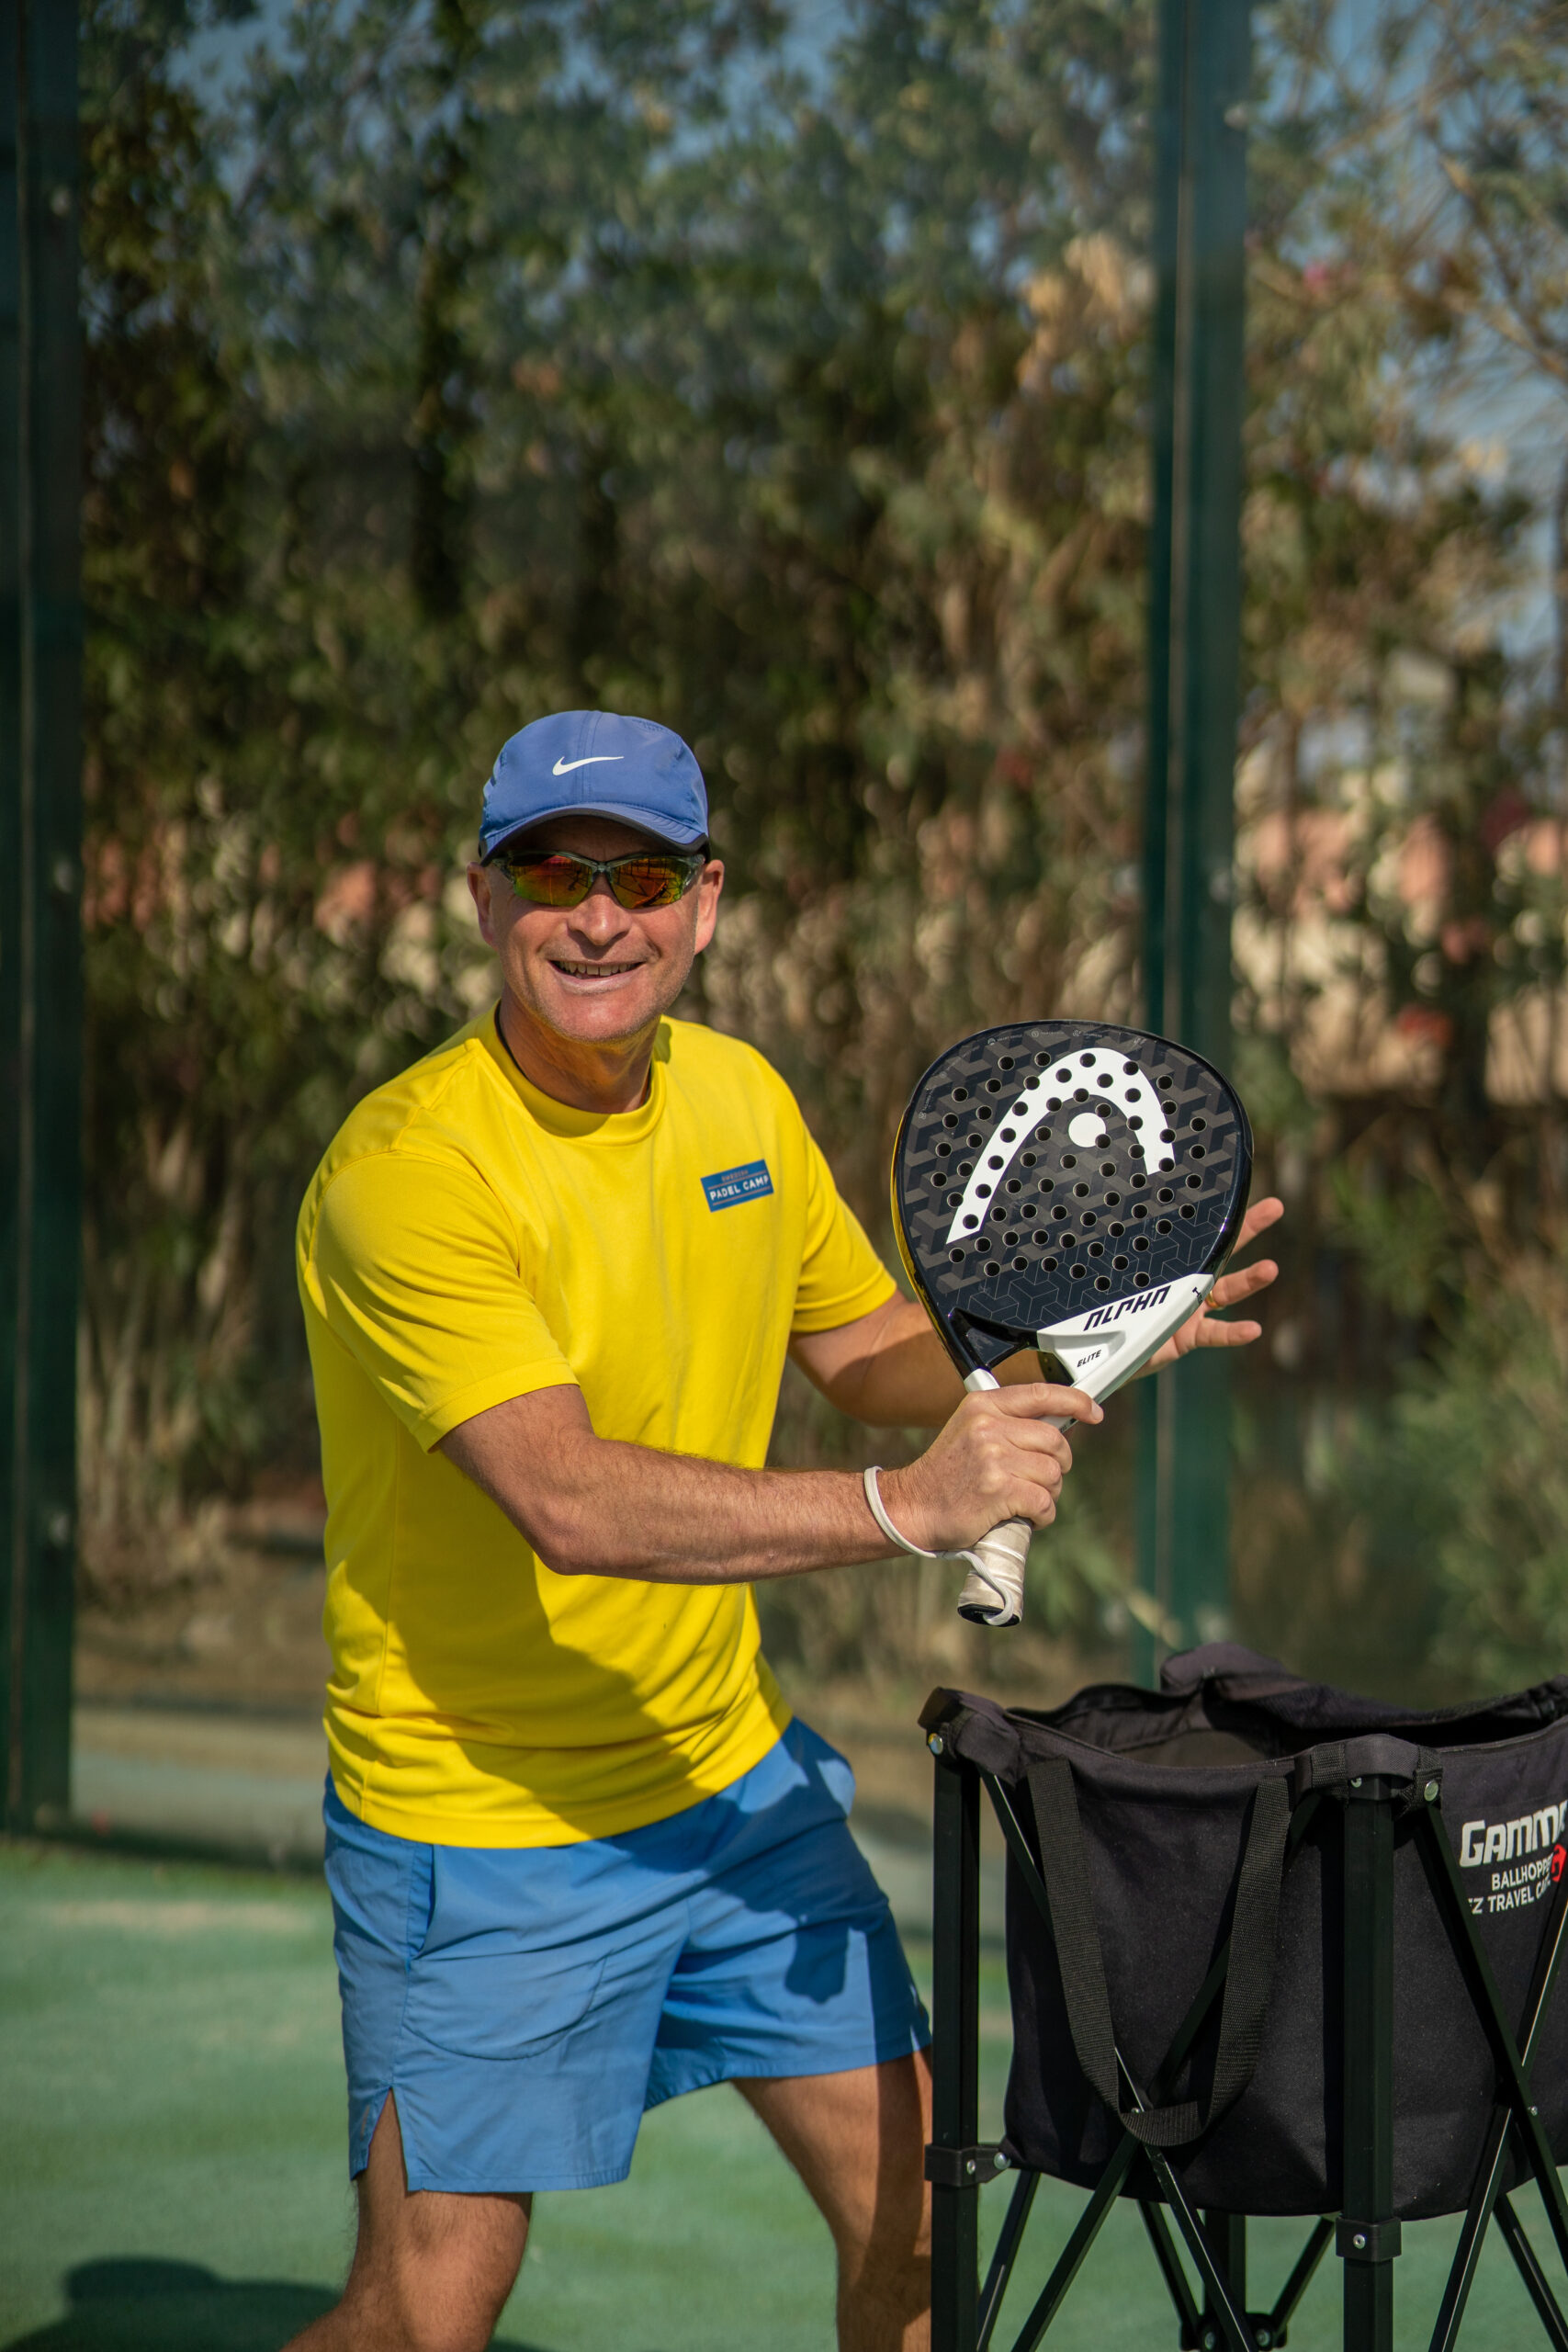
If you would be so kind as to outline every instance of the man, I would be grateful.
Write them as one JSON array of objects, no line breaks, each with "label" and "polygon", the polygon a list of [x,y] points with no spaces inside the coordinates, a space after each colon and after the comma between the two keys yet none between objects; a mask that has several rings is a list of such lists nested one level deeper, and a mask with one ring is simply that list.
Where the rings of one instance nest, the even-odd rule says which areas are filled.
[{"label": "man", "polygon": [[[487,789],[470,890],[502,982],[498,1005],[354,1111],[321,1166],[301,1213],[298,1247],[329,1496],[328,1874],[334,1903],[360,2235],[344,2301],[296,2340],[311,2352],[468,2352],[487,2343],[524,2255],[532,2192],[624,2178],[643,2109],[682,2090],[732,2079],[800,2173],[836,2240],[841,2352],[908,2352],[927,2343],[925,2021],[883,1898],[848,1836],[848,1768],[790,1713],[759,1653],[751,1583],[889,1555],[856,1475],[761,1470],[786,1350],[833,1403],[871,1424],[936,1427],[929,1450],[881,1483],[892,1523],[914,1544],[953,1549],[1012,1516],[1048,1525],[1072,1454],[1047,1416],[1101,1417],[1082,1394],[1030,1379],[966,1398],[919,1308],[896,1294],[776,1074],[747,1046],[668,1016],[715,925],[721,886],[698,763],[677,736],[644,719],[572,712],[535,722],[505,745]],[[1272,1278],[1263,1264],[1216,1285],[1215,1303],[1233,1304]],[[1244,1341],[1258,1327],[1197,1322],[1183,1343]]]}]

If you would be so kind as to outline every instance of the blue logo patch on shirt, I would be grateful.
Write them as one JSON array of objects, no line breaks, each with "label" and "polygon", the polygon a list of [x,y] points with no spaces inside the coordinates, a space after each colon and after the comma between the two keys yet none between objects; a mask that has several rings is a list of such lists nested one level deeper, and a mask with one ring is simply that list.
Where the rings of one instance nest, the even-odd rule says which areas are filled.
[{"label": "blue logo patch on shirt", "polygon": [[700,1180],[711,1212],[773,1193],[773,1188],[766,1160],[758,1160],[705,1176]]}]

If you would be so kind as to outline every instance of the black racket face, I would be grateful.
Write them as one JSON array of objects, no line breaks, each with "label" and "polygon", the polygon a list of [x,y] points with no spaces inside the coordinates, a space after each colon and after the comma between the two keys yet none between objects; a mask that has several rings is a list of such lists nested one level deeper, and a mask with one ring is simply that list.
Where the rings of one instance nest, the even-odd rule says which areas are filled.
[{"label": "black racket face", "polygon": [[1010,1025],[972,1036],[944,1052],[919,1080],[899,1129],[892,1167],[895,1225],[908,1272],[955,1361],[965,1369],[994,1365],[1049,1328],[1179,1278],[1217,1270],[1231,1248],[1246,1207],[1252,1158],[1251,1134],[1242,1104],[1219,1072],[1183,1046],[1129,1029],[1087,1023],[1054,1021]]}]

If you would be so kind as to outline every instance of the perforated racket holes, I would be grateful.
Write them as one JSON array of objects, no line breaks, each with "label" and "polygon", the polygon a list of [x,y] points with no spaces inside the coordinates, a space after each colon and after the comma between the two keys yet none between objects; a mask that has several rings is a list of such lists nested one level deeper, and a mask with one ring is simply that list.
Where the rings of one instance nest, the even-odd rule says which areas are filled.
[{"label": "perforated racket holes", "polygon": [[1070,1276],[1074,1281],[1087,1278],[1088,1270],[1084,1265],[1075,1263],[1070,1270]]},{"label": "perforated racket holes", "polygon": [[1190,1174],[1185,1181],[1187,1187],[1193,1190],[1201,1189],[1203,1181],[1198,1174]]},{"label": "perforated racket holes", "polygon": [[1134,1287],[1140,1289],[1149,1285],[1151,1278],[1146,1272],[1140,1272],[1134,1276]]},{"label": "perforated racket holes", "polygon": [[1168,1235],[1173,1230],[1171,1221],[1168,1218],[1162,1218],[1156,1221],[1156,1232],[1161,1235]]},{"label": "perforated racket holes", "polygon": [[953,1091],[953,1101],[961,1102],[969,1100],[969,1090],[963,1086],[956,1086]]},{"label": "perforated racket holes", "polygon": [[1193,1132],[1201,1132],[1206,1129],[1207,1122],[1204,1116],[1200,1114],[1193,1116],[1190,1124]]},{"label": "perforated racket holes", "polygon": [[1190,1219],[1194,1218],[1196,1214],[1195,1204],[1189,1203],[1180,1205],[1179,1214],[1182,1218]]},{"label": "perforated racket holes", "polygon": [[1095,1280],[1095,1287],[1097,1291],[1102,1293],[1110,1290],[1111,1286],[1110,1277],[1100,1273]]},{"label": "perforated racket holes", "polygon": [[[1118,1254],[1112,1258],[1112,1268],[1118,1272],[1126,1272],[1130,1261],[1125,1254]],[[953,1254],[962,1256],[961,1252]]]},{"label": "perforated racket holes", "polygon": [[1027,1270],[1027,1260],[1021,1256],[1017,1256],[1012,1261],[1012,1271],[1021,1272]]},{"label": "perforated racket holes", "polygon": [[1146,1250],[1149,1246],[1148,1236],[1140,1234],[1134,1238],[1133,1247],[1135,1251]]},{"label": "perforated racket holes", "polygon": [[1055,1256],[1047,1255],[1043,1258],[1041,1262],[1043,1271],[1049,1274],[1058,1270],[1059,1261]]},{"label": "perforated racket holes", "polygon": [[1006,1070],[1011,1069],[1015,1065],[1014,1057],[1010,1055],[1003,1055],[998,1057],[998,1066],[999,1069]]},{"label": "perforated racket holes", "polygon": [[960,1264],[964,1261],[965,1254],[963,1249],[955,1247],[949,1251],[950,1263]]},{"label": "perforated racket holes", "polygon": [[1174,1192],[1168,1187],[1160,1187],[1157,1193],[1157,1200],[1163,1204],[1169,1204],[1174,1198]]},{"label": "perforated racket holes", "polygon": [[943,1116],[943,1125],[945,1128],[952,1130],[957,1127],[958,1122],[957,1114],[949,1113]]}]

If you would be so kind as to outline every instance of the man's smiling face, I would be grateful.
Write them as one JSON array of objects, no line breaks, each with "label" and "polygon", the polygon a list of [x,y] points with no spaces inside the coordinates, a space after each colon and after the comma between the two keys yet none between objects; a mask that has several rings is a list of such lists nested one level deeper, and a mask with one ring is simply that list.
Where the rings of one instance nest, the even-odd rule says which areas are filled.
[{"label": "man's smiling face", "polygon": [[[507,993],[522,1018],[560,1039],[589,1046],[624,1044],[649,1034],[677,1001],[695,957],[713,936],[724,872],[721,862],[710,858],[694,886],[671,905],[637,911],[621,908],[603,876],[578,908],[539,907],[520,898],[499,865],[470,865],[468,873],[482,934],[497,953]],[[602,861],[665,846],[628,825],[603,817],[581,815],[548,819],[522,838],[528,850],[569,853]]]}]

